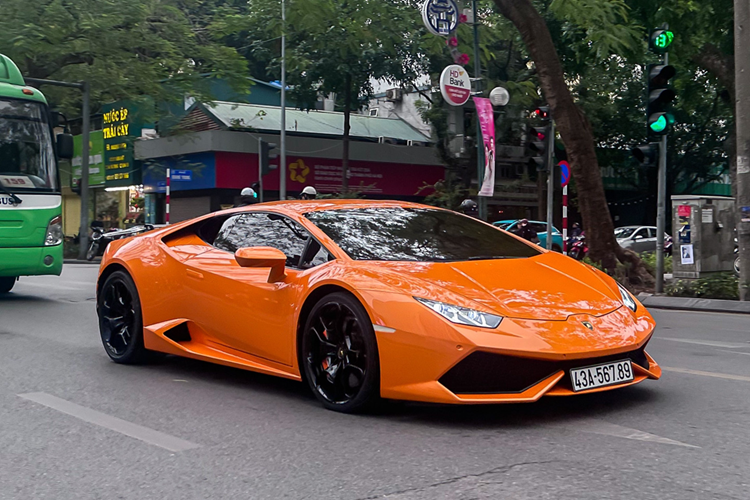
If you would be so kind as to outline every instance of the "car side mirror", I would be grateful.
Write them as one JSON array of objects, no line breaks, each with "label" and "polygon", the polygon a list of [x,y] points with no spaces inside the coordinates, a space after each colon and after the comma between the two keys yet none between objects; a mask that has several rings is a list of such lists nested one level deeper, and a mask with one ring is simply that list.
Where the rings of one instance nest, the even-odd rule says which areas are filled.
[{"label": "car side mirror", "polygon": [[639,240],[643,238],[641,235],[636,235],[632,238],[635,240]]},{"label": "car side mirror", "polygon": [[74,154],[74,145],[73,136],[70,134],[63,133],[65,134],[57,134],[57,149],[58,157],[62,159],[72,159]]},{"label": "car side mirror", "polygon": [[286,255],[278,249],[270,247],[247,247],[238,249],[235,253],[235,259],[241,267],[256,268],[270,268],[268,283],[274,283],[282,280],[286,277],[285,270],[286,260]]}]

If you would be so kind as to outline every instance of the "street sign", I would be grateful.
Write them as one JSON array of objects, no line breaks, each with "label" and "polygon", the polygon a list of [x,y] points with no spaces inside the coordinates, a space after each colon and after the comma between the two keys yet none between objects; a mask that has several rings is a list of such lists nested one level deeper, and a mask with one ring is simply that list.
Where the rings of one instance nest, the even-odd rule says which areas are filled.
[{"label": "street sign", "polygon": [[570,172],[569,165],[567,161],[561,161],[559,163],[561,179],[561,186],[564,187],[568,185],[570,178]]},{"label": "street sign", "polygon": [[440,36],[447,36],[456,29],[459,21],[459,11],[458,6],[455,0],[426,0],[422,7],[422,15],[423,21],[426,27],[432,34]]},{"label": "street sign", "polygon": [[175,181],[192,181],[192,170],[179,170],[175,169],[171,171],[171,179]]},{"label": "street sign", "polygon": [[471,81],[468,73],[461,65],[449,65],[442,71],[440,79],[440,90],[446,102],[453,106],[463,106],[468,100],[471,93]]}]

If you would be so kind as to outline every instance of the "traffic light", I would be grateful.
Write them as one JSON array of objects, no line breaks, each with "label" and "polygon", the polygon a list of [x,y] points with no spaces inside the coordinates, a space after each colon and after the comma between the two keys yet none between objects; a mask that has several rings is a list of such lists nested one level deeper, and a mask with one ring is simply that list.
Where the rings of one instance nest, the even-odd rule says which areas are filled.
[{"label": "traffic light", "polygon": [[675,76],[675,68],[669,65],[657,64],[648,66],[648,93],[647,116],[647,123],[650,133],[661,135],[666,134],[674,121],[673,117],[667,110],[671,102],[675,99],[676,95],[675,91],[669,88],[669,80]]},{"label": "traffic light", "polygon": [[527,154],[530,158],[528,162],[529,166],[533,167],[538,171],[546,171],[547,146],[550,130],[550,126],[538,127],[530,126],[527,136]]},{"label": "traffic light", "polygon": [[631,151],[633,155],[642,167],[657,167],[659,151],[659,143],[648,143],[650,144],[641,145],[634,148]]},{"label": "traffic light", "polygon": [[649,46],[652,51],[658,54],[661,54],[665,52],[671,44],[674,38],[674,33],[667,29],[663,28],[652,31],[649,42]]},{"label": "traffic light", "polygon": [[532,112],[531,117],[541,120],[541,125],[537,126],[529,126],[527,136],[526,153],[529,158],[528,165],[534,168],[538,171],[545,171],[548,169],[547,160],[548,155],[547,150],[552,139],[551,134],[550,112],[548,106],[540,106]]},{"label": "traffic light", "polygon": [[260,143],[260,152],[259,159],[261,166],[261,175],[267,175],[271,169],[270,160],[277,158],[278,155],[277,144],[268,142],[261,140]]}]

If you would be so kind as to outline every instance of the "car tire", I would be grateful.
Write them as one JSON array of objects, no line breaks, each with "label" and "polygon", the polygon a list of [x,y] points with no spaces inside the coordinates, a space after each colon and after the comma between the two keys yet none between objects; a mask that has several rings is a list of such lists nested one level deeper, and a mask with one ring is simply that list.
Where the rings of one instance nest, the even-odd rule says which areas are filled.
[{"label": "car tire", "polygon": [[16,281],[17,281],[17,277],[0,277],[0,294],[4,294],[10,292],[14,286]]},{"label": "car tire", "polygon": [[359,301],[347,293],[337,292],[325,296],[316,303],[307,318],[301,336],[301,347],[299,351],[299,365],[303,377],[318,400],[328,409],[345,413],[358,413],[372,408],[379,402],[380,382],[380,372],[377,342],[370,317]]},{"label": "car tire", "polygon": [[152,358],[152,353],[145,348],[143,338],[143,326],[141,305],[135,284],[129,274],[123,271],[114,271],[105,281],[99,290],[97,300],[97,311],[99,319],[100,334],[105,351],[114,362],[124,364],[138,364],[146,362]]}]

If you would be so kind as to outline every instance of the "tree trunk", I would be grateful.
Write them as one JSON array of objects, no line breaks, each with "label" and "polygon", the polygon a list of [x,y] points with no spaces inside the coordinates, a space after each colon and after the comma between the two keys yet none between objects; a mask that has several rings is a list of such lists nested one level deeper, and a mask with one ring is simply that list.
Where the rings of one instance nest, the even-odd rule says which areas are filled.
[{"label": "tree trunk", "polygon": [[351,77],[348,73],[345,78],[344,101],[344,125],[343,136],[342,173],[343,177],[342,182],[342,193],[349,193],[349,157],[350,135],[351,94],[351,89],[352,85],[351,81]]},{"label": "tree trunk", "polygon": [[592,260],[599,262],[610,272],[614,271],[617,260],[631,265],[636,277],[642,281],[651,282],[650,277],[635,253],[621,248],[614,237],[614,227],[607,204],[594,144],[594,139],[590,124],[584,114],[576,105],[568,88],[558,55],[545,21],[528,0],[494,0],[501,14],[512,22],[518,30],[535,63],[542,90],[566,148],[572,174],[577,186],[579,206]]}]

